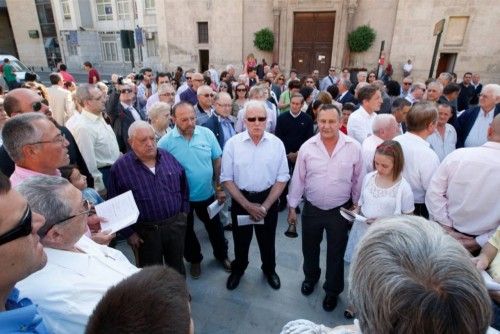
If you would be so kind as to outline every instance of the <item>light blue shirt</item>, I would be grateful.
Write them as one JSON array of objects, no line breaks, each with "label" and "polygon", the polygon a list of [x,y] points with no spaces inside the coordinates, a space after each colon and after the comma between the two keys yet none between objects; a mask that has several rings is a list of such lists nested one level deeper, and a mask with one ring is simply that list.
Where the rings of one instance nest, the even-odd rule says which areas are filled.
[{"label": "light blue shirt", "polygon": [[481,108],[475,121],[464,143],[464,147],[474,147],[481,146],[487,142],[487,134],[489,126],[492,122],[494,117],[494,108],[488,112],[487,116],[482,108]]},{"label": "light blue shirt", "polygon": [[196,126],[192,138],[188,141],[181,135],[176,127],[166,135],[162,137],[158,143],[158,147],[168,151],[175,157],[185,170],[189,188],[189,201],[202,201],[207,199],[214,194],[213,181],[213,161],[221,157],[222,151],[216,138],[211,130],[200,126]]},{"label": "light blue shirt", "polygon": [[12,334],[17,333],[37,333],[44,334],[48,332],[37,309],[37,306],[32,303],[30,299],[24,298],[19,301],[19,291],[14,288],[7,299],[6,307],[6,311],[0,313],[0,332]]},{"label": "light blue shirt", "polygon": [[440,134],[437,129],[425,140],[431,144],[431,148],[435,151],[438,156],[441,162],[448,154],[452,152],[456,149],[457,135],[456,131],[451,124],[445,124],[445,128],[444,139]]}]

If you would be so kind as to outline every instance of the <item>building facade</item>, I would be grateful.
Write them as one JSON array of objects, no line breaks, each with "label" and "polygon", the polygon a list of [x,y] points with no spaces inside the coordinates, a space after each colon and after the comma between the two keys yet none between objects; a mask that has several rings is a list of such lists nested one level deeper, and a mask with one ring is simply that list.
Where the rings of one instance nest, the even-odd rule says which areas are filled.
[{"label": "building facade", "polygon": [[[391,63],[394,68],[394,78],[401,79],[403,64],[410,58],[414,65],[413,75],[416,80],[428,79],[436,38],[433,34],[435,24],[443,18],[445,23],[437,54],[436,66],[433,75],[442,71],[456,72],[460,78],[466,70],[479,73],[484,82],[500,82],[500,40],[489,36],[489,32],[500,29],[500,23],[495,13],[500,12],[500,2],[491,0],[478,1],[460,0],[445,1],[425,0],[419,2],[404,0],[182,0],[6,0],[19,57],[29,66],[48,66],[54,58],[61,58],[71,70],[79,70],[84,61],[90,61],[103,73],[129,73],[132,69],[130,49],[122,49],[120,30],[133,30],[135,34],[134,57],[136,68],[147,66],[157,70],[173,71],[178,66],[203,70],[212,64],[220,71],[229,63],[241,68],[247,55],[252,52],[259,61],[264,58],[268,63],[278,62],[285,71],[295,67],[300,73],[309,73],[314,69],[319,69],[322,75],[326,75],[329,66],[376,69],[382,53],[386,64]],[[348,32],[363,24],[369,24],[376,32],[376,39],[370,50],[358,54],[349,52],[347,41]],[[254,32],[267,27],[274,31],[275,43],[273,52],[261,52],[253,46]],[[56,37],[47,35],[49,15],[40,15],[40,7],[46,8],[50,2]],[[32,38],[28,32],[35,30],[42,31],[41,38]],[[381,54],[382,40],[385,48]]]}]

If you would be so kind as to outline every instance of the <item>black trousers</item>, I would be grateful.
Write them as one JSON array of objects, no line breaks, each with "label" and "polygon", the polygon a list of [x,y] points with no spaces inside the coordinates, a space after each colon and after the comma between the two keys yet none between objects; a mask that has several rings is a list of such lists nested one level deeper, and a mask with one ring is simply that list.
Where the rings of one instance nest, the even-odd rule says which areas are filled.
[{"label": "black trousers", "polygon": [[348,239],[348,221],[343,218],[340,214],[339,207],[328,210],[323,210],[316,207],[306,200],[304,206],[302,213],[302,250],[304,258],[303,271],[305,276],[305,280],[314,284],[319,280],[321,274],[321,270],[319,266],[320,254],[320,247],[323,237],[323,232],[326,231],[327,243],[326,275],[323,287],[327,295],[336,296],[340,294],[344,289],[344,263],[343,259]]},{"label": "black trousers", "polygon": [[153,223],[155,224],[141,223],[137,224],[134,228],[144,242],[138,249],[139,262],[137,266],[142,267],[159,264],[160,266],[164,263],[175,269],[180,273],[184,275],[185,271],[183,259],[184,244],[186,229],[186,221],[187,217],[185,213],[181,213],[171,218]]},{"label": "black trousers", "polygon": [[212,219],[209,218],[207,207],[215,200],[214,195],[204,201],[196,201],[190,202],[190,211],[187,217],[187,226],[185,240],[184,256],[186,260],[191,263],[199,263],[202,261],[203,257],[200,244],[194,231],[194,212],[196,212],[197,217],[202,221],[208,234],[213,250],[213,254],[215,258],[222,261],[227,257],[227,241],[225,238],[223,228],[218,214]]},{"label": "black trousers", "polygon": [[425,203],[414,203],[415,208],[414,213],[417,216],[419,216],[429,219],[429,213]]},{"label": "black trousers", "polygon": [[[276,263],[275,260],[275,239],[278,216],[278,201],[274,202],[267,212],[263,225],[252,225],[238,226],[237,215],[247,215],[249,214],[237,201],[233,200],[231,210],[231,215],[233,227],[232,231],[234,242],[235,259],[232,263],[232,272],[242,275],[246,269],[249,263],[248,258],[249,249],[253,234],[254,228],[259,247],[262,264],[261,269],[267,274],[275,272]],[[259,203],[263,203],[270,192],[270,188],[262,192],[253,193],[242,191],[242,193],[250,202]]]}]

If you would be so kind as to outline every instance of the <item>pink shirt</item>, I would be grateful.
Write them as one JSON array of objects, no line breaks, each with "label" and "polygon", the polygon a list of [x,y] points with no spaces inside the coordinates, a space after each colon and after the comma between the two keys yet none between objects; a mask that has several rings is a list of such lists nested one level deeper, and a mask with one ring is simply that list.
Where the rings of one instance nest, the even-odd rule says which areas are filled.
[{"label": "pink shirt", "polygon": [[62,77],[64,82],[76,82],[73,76],[69,73],[65,71],[60,71],[59,73]]},{"label": "pink shirt", "polygon": [[348,201],[351,196],[355,204],[359,199],[363,179],[366,173],[363,162],[360,144],[354,139],[339,132],[339,139],[331,156],[328,153],[318,134],[311,138],[302,145],[299,151],[287,198],[290,207],[297,207],[303,195],[310,202],[315,206],[323,210],[328,210],[339,206]]},{"label": "pink shirt", "polygon": [[[15,187],[27,179],[34,176],[47,175],[47,174],[40,173],[38,172],[23,168],[17,165],[15,165],[15,170],[11,176],[10,175],[10,180],[13,188],[14,187]],[[60,170],[56,169],[53,175],[57,176],[61,176]]]}]

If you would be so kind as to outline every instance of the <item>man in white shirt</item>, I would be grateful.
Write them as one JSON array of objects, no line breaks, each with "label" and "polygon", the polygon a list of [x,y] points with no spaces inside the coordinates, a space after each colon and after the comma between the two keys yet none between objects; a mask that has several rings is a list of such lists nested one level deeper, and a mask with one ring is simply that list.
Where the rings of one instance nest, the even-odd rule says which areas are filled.
[{"label": "man in white shirt", "polygon": [[48,95],[49,93],[48,100],[52,113],[52,117],[56,120],[59,125],[64,126],[67,120],[73,115],[74,111],[74,106],[71,95],[71,92],[63,88],[63,80],[61,75],[57,73],[51,73],[49,77],[52,85],[47,89]]},{"label": "man in white shirt", "polygon": [[[246,107],[245,123],[247,130],[230,138],[225,145],[222,160],[222,170],[220,180],[232,198],[232,208],[231,212],[235,253],[235,259],[232,263],[232,271],[227,281],[226,287],[231,291],[236,288],[248,265],[248,254],[254,227],[260,250],[263,270],[268,282],[273,289],[279,289],[281,284],[275,269],[276,265],[275,254],[275,238],[278,216],[278,199],[290,177],[284,144],[276,137],[265,131],[267,112],[263,101],[249,101]],[[237,217],[242,215],[247,217],[245,223]]]},{"label": "man in white shirt", "polygon": [[367,173],[373,171],[373,159],[375,154],[376,148],[386,140],[392,140],[398,133],[399,129],[398,125],[394,116],[390,114],[382,114],[376,115],[372,126],[373,134],[365,139],[362,144],[362,154]]},{"label": "man in white shirt", "polygon": [[93,85],[87,84],[81,84],[75,93],[83,108],[79,121],[69,128],[75,139],[92,176],[93,176],[95,184],[95,189],[99,192],[105,191],[110,167],[119,157],[120,153],[116,137],[112,128],[107,124],[102,115],[106,95]]},{"label": "man in white shirt", "polygon": [[417,102],[420,102],[423,98],[426,88],[425,84],[420,82],[413,83],[410,89],[410,93],[405,96],[407,97],[405,97],[412,105]]},{"label": "man in white shirt", "polygon": [[90,211],[90,204],[82,199],[82,193],[65,179],[51,176],[35,176],[18,186],[18,190],[27,200],[31,208],[46,217],[45,224],[37,231],[47,256],[47,266],[18,283],[22,296],[29,296],[37,305],[50,333],[83,333],[89,317],[97,304],[109,288],[140,269],[131,264],[121,252],[106,246],[97,244],[85,236],[87,229],[87,217]]},{"label": "man in white shirt", "polygon": [[500,206],[498,202],[498,193],[500,189],[500,116],[496,116],[488,130],[488,141],[481,146],[477,147],[458,149],[447,156],[437,170],[430,183],[425,200],[431,217],[442,225],[445,230],[471,252],[477,251],[485,244],[500,225]]},{"label": "man in white shirt", "polygon": [[439,103],[438,106],[438,116],[437,125],[435,130],[426,140],[431,144],[431,148],[435,151],[441,161],[450,153],[456,149],[457,135],[455,128],[450,124],[448,124],[449,119],[451,118],[453,114],[451,105],[447,103]]},{"label": "man in white shirt", "polygon": [[430,148],[430,144],[425,139],[433,133],[436,127],[437,117],[437,109],[434,103],[428,102],[422,102],[413,105],[406,117],[407,131],[405,134],[395,137],[394,140],[400,142],[404,155],[405,161],[403,171],[403,176],[409,183],[413,191],[415,203],[415,209],[414,214],[428,218],[429,216],[425,203],[425,194],[431,179],[439,164],[439,159],[436,153]]},{"label": "man in white shirt", "polygon": [[368,136],[372,134],[372,125],[377,111],[379,111],[383,101],[380,90],[375,85],[366,85],[359,90],[358,95],[358,99],[361,105],[349,118],[347,125],[347,134],[358,141],[361,144]]}]

